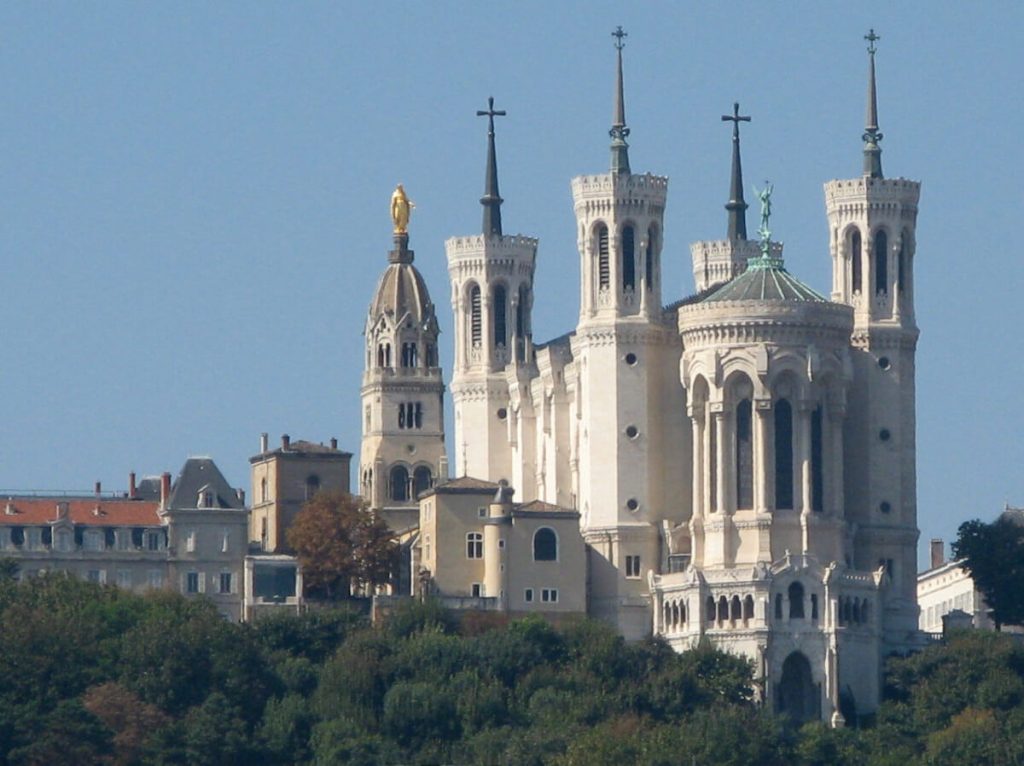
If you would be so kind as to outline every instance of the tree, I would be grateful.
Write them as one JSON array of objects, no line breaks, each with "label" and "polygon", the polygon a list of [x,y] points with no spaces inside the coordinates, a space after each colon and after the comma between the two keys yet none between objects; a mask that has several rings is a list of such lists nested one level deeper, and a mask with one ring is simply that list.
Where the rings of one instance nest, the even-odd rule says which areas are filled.
[{"label": "tree", "polygon": [[354,588],[377,586],[389,582],[398,559],[398,546],[385,522],[374,514],[362,500],[344,492],[322,491],[305,504],[287,534],[288,543],[296,552],[303,570],[306,589],[322,593],[328,598],[347,597]]},{"label": "tree", "polygon": [[987,524],[979,520],[967,521],[959,527],[957,540],[952,545],[953,555],[958,559],[962,559],[962,567],[969,572],[977,588],[983,595],[990,608],[997,631],[1003,624],[1024,625],[1024,527],[1004,515],[992,523]]}]

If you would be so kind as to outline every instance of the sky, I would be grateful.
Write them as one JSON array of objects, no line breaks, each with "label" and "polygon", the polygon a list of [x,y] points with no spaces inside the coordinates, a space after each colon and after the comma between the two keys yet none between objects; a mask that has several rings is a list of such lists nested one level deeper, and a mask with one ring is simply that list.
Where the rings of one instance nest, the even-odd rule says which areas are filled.
[{"label": "sky", "polygon": [[731,125],[720,120],[736,100],[753,121],[741,128],[747,199],[765,178],[774,184],[772,231],[785,245],[786,268],[826,295],[832,285],[822,183],[860,175],[869,27],[878,32],[878,99],[885,173],[922,181],[916,253],[918,510],[922,550],[930,537],[952,540],[963,519],[994,517],[1006,503],[1024,506],[1024,411],[1017,394],[1024,379],[1019,302],[1024,274],[1015,228],[1024,218],[1021,84],[1024,3],[865,2],[490,3],[137,2],[0,4],[0,252],[4,294],[0,306],[0,489],[125,490],[128,474],[176,473],[190,455],[212,455],[233,486],[249,487],[248,458],[257,453],[261,431],[359,449],[359,395],[366,311],[391,245],[389,195],[400,181],[415,204],[409,241],[439,311],[442,361],[450,380],[452,334],[444,239],[480,232],[487,121],[474,116],[491,95],[508,116],[496,121],[504,232],[539,237],[533,327],[538,342],[576,326],[578,266],[570,178],[607,171],[614,65],[611,31],[623,25],[627,117],[632,169],[670,177],[663,257],[664,301],[693,293],[689,243],[725,236]]}]

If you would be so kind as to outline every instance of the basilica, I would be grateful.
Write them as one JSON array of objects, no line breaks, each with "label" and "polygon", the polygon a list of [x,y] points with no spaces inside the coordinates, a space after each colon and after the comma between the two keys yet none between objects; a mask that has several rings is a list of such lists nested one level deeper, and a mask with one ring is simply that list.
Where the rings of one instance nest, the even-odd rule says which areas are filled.
[{"label": "basilica", "polygon": [[[454,413],[450,455],[445,445],[445,396],[436,308],[409,246],[405,192],[393,199],[394,245],[366,318],[359,491],[410,543],[418,571],[409,588],[434,580],[441,595],[487,598],[491,608],[520,611],[565,602],[614,625],[629,639],[658,634],[680,651],[705,639],[753,661],[763,702],[800,720],[821,719],[837,725],[852,713],[870,713],[878,705],[883,658],[918,642],[916,597],[915,374],[914,260],[919,182],[883,175],[875,87],[875,33],[868,34],[868,93],[861,176],[824,183],[832,272],[831,294],[823,296],[790,273],[770,229],[771,187],[761,191],[760,229],[748,237],[740,151],[740,108],[722,118],[732,122],[732,167],[726,238],[692,244],[694,294],[680,299],[663,296],[662,266],[667,177],[633,171],[629,158],[620,28],[616,35],[616,86],[608,170],[571,179],[579,262],[579,315],[576,327],[556,338],[540,341],[531,330],[537,239],[503,233],[492,101],[490,105],[482,231],[445,242],[454,320],[450,390]],[[442,560],[443,504],[479,494],[481,508],[450,515],[454,553]],[[535,561],[557,568],[557,584],[536,590],[519,575]],[[529,530],[521,555],[506,551],[504,531],[519,523]],[[489,574],[461,578],[461,567],[478,562]]]}]

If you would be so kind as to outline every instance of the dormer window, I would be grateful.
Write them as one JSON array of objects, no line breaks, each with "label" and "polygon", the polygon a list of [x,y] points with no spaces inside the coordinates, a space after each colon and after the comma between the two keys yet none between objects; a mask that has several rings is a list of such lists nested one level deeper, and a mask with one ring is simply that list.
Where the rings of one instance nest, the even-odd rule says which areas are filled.
[{"label": "dormer window", "polygon": [[197,508],[205,509],[214,508],[214,493],[210,490],[205,488],[199,491],[197,502]]}]

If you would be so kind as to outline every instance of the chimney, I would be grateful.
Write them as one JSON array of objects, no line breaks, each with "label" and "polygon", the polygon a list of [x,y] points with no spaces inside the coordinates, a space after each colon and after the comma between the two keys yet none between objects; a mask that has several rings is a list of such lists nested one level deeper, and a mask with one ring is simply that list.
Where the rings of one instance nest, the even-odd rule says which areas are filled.
[{"label": "chimney", "polygon": [[330,448],[333,450],[337,450],[338,446],[338,443],[337,438],[332,437],[330,440]]},{"label": "chimney", "polygon": [[243,506],[245,505],[246,496],[244,488],[236,488],[236,496]]},{"label": "chimney", "polygon": [[936,539],[938,538],[930,540],[930,558],[931,568],[934,569],[940,567],[944,562],[944,544],[942,539]]},{"label": "chimney", "polygon": [[268,433],[264,432],[260,434],[260,454],[263,454],[267,452],[269,448]]},{"label": "chimney", "polygon": [[168,472],[164,472],[161,476],[161,495],[160,506],[162,510],[166,510],[168,507],[171,490],[171,474]]},{"label": "chimney", "polygon": [[94,490],[96,497],[100,497],[102,493],[102,487],[100,481],[96,481]]},{"label": "chimney", "polygon": [[290,437],[288,434],[284,434],[281,438],[282,449],[287,450],[290,446]]},{"label": "chimney", "polygon": [[129,473],[129,486],[128,495],[129,499],[136,499],[137,495],[136,477],[136,473],[133,471]]}]

